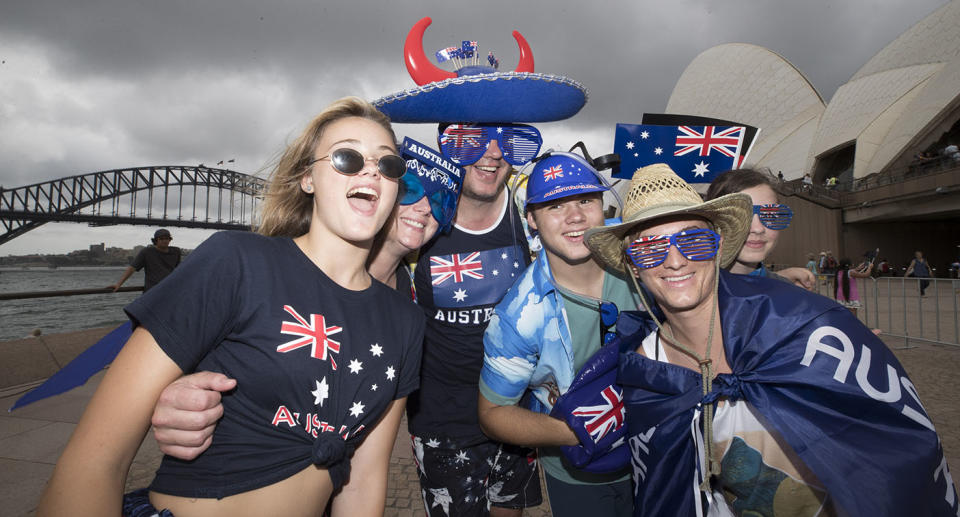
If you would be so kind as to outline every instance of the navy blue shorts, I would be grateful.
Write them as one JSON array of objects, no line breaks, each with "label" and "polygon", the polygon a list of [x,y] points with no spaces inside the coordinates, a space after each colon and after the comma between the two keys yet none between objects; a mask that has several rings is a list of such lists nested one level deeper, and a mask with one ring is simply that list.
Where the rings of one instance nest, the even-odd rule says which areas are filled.
[{"label": "navy blue shorts", "polygon": [[489,506],[509,508],[522,508],[536,506],[542,503],[536,450],[488,441],[471,445],[462,445],[448,438],[419,437],[410,435],[426,512],[429,517],[480,517],[489,515]]}]

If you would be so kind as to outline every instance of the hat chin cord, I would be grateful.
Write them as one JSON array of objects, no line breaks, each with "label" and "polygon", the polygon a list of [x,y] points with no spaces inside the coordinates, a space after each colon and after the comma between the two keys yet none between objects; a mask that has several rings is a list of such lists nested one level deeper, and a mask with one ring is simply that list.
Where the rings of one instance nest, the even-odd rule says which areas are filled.
[{"label": "hat chin cord", "polygon": [[[719,258],[714,258],[714,267],[713,298],[711,306],[711,315],[705,353],[703,357],[693,352],[691,348],[679,342],[670,330],[664,327],[663,323],[657,318],[636,279],[629,267],[625,267],[626,273],[630,278],[636,291],[639,296],[644,307],[657,326],[660,331],[673,345],[697,360],[700,368],[703,401],[712,390],[713,368],[711,356],[712,344],[716,321],[718,298],[719,270]],[[707,402],[700,403],[703,414],[704,430],[703,435],[705,460],[701,463],[708,466],[699,487],[700,491],[710,491],[710,480],[711,476],[720,474],[720,465],[713,457],[713,401]]]}]

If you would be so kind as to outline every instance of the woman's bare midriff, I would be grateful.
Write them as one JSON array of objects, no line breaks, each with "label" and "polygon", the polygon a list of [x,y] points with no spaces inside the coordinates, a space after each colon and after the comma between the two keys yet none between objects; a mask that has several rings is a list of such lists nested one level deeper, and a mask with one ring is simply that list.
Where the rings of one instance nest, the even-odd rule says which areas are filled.
[{"label": "woman's bare midriff", "polygon": [[282,515],[288,517],[321,515],[332,493],[332,482],[327,470],[311,465],[298,473],[281,481],[261,488],[220,499],[210,498],[189,498],[151,492],[150,501],[158,510],[169,509],[176,517],[207,516],[245,516]]}]

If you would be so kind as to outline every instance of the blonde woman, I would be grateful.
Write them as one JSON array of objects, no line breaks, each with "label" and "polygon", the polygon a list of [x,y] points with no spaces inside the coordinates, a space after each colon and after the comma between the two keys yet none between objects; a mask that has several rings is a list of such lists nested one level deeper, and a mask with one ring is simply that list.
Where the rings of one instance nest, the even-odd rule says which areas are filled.
[{"label": "blonde woman", "polygon": [[137,329],[106,375],[60,459],[41,502],[40,515],[118,515],[121,510],[122,490],[129,465],[150,425],[150,417],[162,389],[185,372],[204,369],[236,378],[236,388],[223,396],[224,415],[205,454],[190,462],[165,457],[148,492],[129,497],[124,511],[136,514],[148,505],[178,515],[319,515],[332,500],[333,515],[382,515],[388,462],[408,393],[417,388],[423,314],[401,294],[373,280],[364,267],[374,239],[393,209],[405,163],[398,155],[389,121],[365,101],[350,97],[335,102],[317,116],[283,154],[269,184],[258,234],[223,232],[208,239],[167,280],[126,308]]}]

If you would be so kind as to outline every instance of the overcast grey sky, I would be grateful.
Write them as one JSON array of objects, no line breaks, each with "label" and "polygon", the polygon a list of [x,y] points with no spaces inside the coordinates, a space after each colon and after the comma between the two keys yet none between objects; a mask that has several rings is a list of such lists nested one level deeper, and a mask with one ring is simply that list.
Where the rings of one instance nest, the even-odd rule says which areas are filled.
[{"label": "overcast grey sky", "polygon": [[[150,165],[209,165],[232,158],[234,171],[264,175],[287,141],[330,101],[349,94],[371,99],[414,86],[403,65],[402,44],[411,26],[424,15],[434,18],[423,39],[426,53],[470,39],[478,41],[481,55],[494,50],[504,70],[513,70],[519,55],[511,32],[518,29],[532,46],[538,72],[568,76],[582,83],[591,95],[585,109],[568,121],[540,125],[547,147],[568,147],[577,140],[585,140],[592,154],[611,152],[616,122],[639,123],[643,112],[663,113],[675,82],[695,56],[718,43],[743,42],[767,47],[792,62],[827,100],[871,57],[908,28],[946,2],[940,0],[847,0],[603,1],[599,2],[490,0],[480,2],[355,0],[339,3],[317,1],[181,0],[7,0],[0,5],[0,185],[9,188],[108,169]],[[146,243],[154,228],[123,226],[94,229],[78,223],[47,224],[0,247],[0,256],[33,253],[62,253],[97,243],[125,247]],[[172,228],[174,244],[192,249],[211,232]],[[433,143],[433,125],[397,125],[397,133]]]}]

